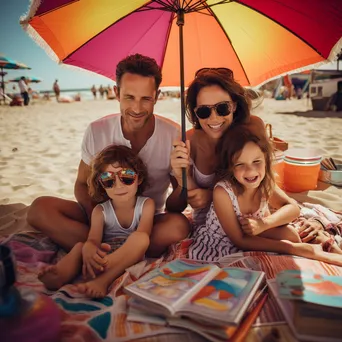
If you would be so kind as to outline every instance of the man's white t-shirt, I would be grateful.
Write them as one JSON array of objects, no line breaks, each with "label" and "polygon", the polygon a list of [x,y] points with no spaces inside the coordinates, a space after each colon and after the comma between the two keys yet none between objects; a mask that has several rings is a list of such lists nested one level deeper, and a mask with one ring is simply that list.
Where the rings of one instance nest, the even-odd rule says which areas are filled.
[{"label": "man's white t-shirt", "polygon": [[[156,213],[162,212],[164,208],[168,188],[170,184],[170,174],[171,170],[170,159],[170,155],[173,148],[173,141],[180,138],[180,128],[178,124],[168,119],[155,115],[155,128],[153,133],[139,153],[139,156],[147,166],[150,187],[144,191],[143,196],[150,197],[155,200],[156,209]],[[86,130],[82,144],[82,160],[89,166],[96,154],[108,146],[114,144],[127,146],[131,148],[130,140],[125,139],[122,131],[121,122],[121,114],[113,114],[95,121],[90,124]]]}]

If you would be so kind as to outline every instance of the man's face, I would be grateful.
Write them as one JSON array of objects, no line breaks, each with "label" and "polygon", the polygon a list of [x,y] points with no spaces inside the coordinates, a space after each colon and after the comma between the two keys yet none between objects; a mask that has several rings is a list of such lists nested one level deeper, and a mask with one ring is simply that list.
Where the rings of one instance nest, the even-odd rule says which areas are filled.
[{"label": "man's face", "polygon": [[115,87],[115,92],[120,104],[120,109],[124,122],[126,128],[131,131],[137,131],[144,127],[148,120],[152,117],[158,93],[155,88],[155,81],[154,77],[145,77],[135,74],[125,73],[121,79],[120,88]]}]

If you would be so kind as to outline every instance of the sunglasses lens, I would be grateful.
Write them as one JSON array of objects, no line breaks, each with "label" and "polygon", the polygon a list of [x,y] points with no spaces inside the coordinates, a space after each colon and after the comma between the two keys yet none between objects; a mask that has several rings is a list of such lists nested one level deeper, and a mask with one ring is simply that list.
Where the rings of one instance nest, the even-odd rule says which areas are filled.
[{"label": "sunglasses lens", "polygon": [[115,180],[113,179],[107,179],[105,180],[101,179],[101,182],[104,188],[112,188],[114,186],[115,182]]},{"label": "sunglasses lens", "polygon": [[126,185],[132,185],[134,182],[136,178],[136,172],[134,170],[130,169],[124,169],[121,171],[120,180]]},{"label": "sunglasses lens", "polygon": [[126,185],[132,185],[134,183],[135,179],[136,178],[133,178],[125,176],[121,176],[120,179],[122,182],[123,183]]},{"label": "sunglasses lens", "polygon": [[226,103],[221,103],[216,105],[216,111],[219,116],[228,116],[226,115],[230,114],[230,109],[228,104]]},{"label": "sunglasses lens", "polygon": [[198,108],[197,107],[196,114],[198,117],[198,118],[202,119],[206,119],[206,118],[210,117],[211,113],[211,108],[207,106],[202,106]]}]

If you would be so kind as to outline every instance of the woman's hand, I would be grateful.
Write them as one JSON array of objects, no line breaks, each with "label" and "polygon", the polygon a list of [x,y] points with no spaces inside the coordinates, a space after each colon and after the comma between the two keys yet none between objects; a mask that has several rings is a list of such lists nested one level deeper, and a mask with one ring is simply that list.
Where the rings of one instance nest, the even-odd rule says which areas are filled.
[{"label": "woman's hand", "polygon": [[245,234],[252,236],[254,236],[258,235],[268,229],[262,219],[248,218],[244,218],[240,220],[241,228]]},{"label": "woman's hand", "polygon": [[93,242],[88,240],[89,241],[86,241],[83,247],[82,252],[83,261],[82,272],[84,278],[87,278],[88,274],[91,278],[95,278],[97,272],[102,272],[104,269],[104,267],[107,262],[106,258],[102,257],[97,253],[98,249],[98,248]]},{"label": "woman's hand", "polygon": [[178,180],[178,184],[183,184],[181,183],[182,177],[182,168],[186,168],[188,170],[190,163],[190,144],[189,140],[187,140],[185,145],[185,143],[181,141],[175,141],[173,144],[174,148],[172,152],[171,153],[170,160],[173,173],[174,177]]},{"label": "woman's hand", "polygon": [[198,189],[189,190],[188,193],[188,202],[193,209],[201,209],[206,207],[210,205],[213,199],[213,194],[212,190],[206,189],[196,188]]},{"label": "woman's hand", "polygon": [[311,242],[317,237],[320,231],[324,231],[324,229],[321,223],[315,220],[306,220],[299,223],[301,226],[298,230],[299,235],[302,241],[306,243]]}]

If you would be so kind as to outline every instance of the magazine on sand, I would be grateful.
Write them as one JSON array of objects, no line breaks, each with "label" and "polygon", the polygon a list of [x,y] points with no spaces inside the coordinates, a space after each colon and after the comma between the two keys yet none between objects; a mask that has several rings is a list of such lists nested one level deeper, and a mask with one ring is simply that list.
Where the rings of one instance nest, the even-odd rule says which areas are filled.
[{"label": "magazine on sand", "polygon": [[215,335],[218,341],[233,335],[245,314],[252,309],[259,299],[265,288],[265,272],[231,267],[221,268],[215,265],[184,259],[179,259],[168,263],[161,267],[150,272],[137,281],[125,287],[125,292],[132,296],[127,320],[165,325],[167,324],[192,330],[196,332],[200,329],[203,335],[215,342]]}]

